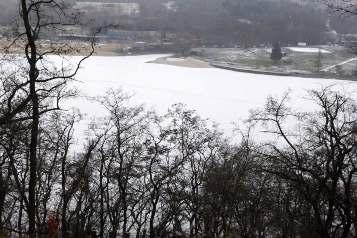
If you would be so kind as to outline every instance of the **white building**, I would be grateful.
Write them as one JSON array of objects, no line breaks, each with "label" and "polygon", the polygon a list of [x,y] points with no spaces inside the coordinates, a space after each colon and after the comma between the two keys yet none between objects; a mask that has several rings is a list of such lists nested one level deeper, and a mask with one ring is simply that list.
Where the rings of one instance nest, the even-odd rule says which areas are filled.
[{"label": "white building", "polygon": [[83,12],[98,12],[98,11],[106,13],[114,14],[118,16],[134,16],[139,14],[140,12],[140,5],[137,3],[123,3],[101,2],[76,2],[74,8],[79,10]]}]

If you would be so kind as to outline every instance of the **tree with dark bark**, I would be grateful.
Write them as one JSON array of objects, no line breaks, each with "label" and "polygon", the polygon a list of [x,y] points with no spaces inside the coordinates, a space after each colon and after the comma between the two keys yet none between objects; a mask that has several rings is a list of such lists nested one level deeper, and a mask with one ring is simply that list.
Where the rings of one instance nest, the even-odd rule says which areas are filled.
[{"label": "tree with dark bark", "polygon": [[3,95],[6,107],[0,118],[1,125],[14,123],[18,121],[28,121],[30,130],[29,132],[28,161],[29,170],[28,177],[28,184],[24,190],[23,186],[17,188],[22,191],[20,194],[25,205],[28,219],[28,233],[29,237],[35,237],[38,231],[36,227],[36,211],[39,204],[36,197],[36,190],[40,184],[41,173],[38,169],[40,161],[38,152],[39,146],[40,126],[45,115],[50,112],[60,109],[60,101],[63,97],[68,96],[68,92],[65,87],[68,80],[71,80],[77,73],[82,62],[93,53],[93,48],[88,50],[90,53],[79,61],[73,68],[63,68],[59,69],[53,66],[48,59],[48,55],[60,55],[70,52],[71,49],[66,45],[58,46],[51,45],[49,48],[44,49],[40,47],[39,41],[45,32],[61,28],[66,25],[77,24],[78,20],[77,16],[73,13],[67,14],[65,2],[54,0],[45,1],[35,0],[21,0],[19,3],[19,27],[18,32],[10,45],[6,47],[6,51],[10,52],[12,47],[23,47],[24,56],[23,63],[24,67],[17,68],[17,74],[10,79],[5,80],[9,83],[5,89],[7,94]]},{"label": "tree with dark bark", "polygon": [[[355,236],[355,230],[353,206],[357,201],[354,192],[354,178],[357,174],[355,153],[356,147],[356,138],[353,129],[357,119],[355,103],[349,98],[327,88],[321,91],[312,91],[311,94],[320,109],[317,113],[295,113],[286,106],[287,95],[280,101],[270,99],[266,106],[266,110],[253,115],[251,120],[262,122],[274,130],[270,131],[279,138],[275,140],[284,144],[271,143],[263,153],[269,163],[264,170],[275,175],[284,181],[285,185],[293,189],[306,207],[311,218],[310,233],[317,237],[339,237],[343,238]],[[294,117],[299,127],[295,129],[295,134],[284,128],[284,122]],[[302,219],[301,224],[305,223]]]},{"label": "tree with dark bark", "polygon": [[270,57],[275,63],[280,61],[281,60],[283,56],[282,51],[280,45],[280,44],[281,43],[277,42],[273,44],[271,55]]}]

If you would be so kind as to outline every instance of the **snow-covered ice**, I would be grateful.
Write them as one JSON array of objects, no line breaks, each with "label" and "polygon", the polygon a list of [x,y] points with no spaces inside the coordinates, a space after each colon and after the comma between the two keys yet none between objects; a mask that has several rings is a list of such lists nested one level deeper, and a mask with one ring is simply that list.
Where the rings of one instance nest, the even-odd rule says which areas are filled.
[{"label": "snow-covered ice", "polygon": [[326,86],[335,85],[349,93],[354,93],[357,89],[357,83],[349,81],[273,76],[249,74],[213,68],[186,68],[160,64],[146,63],[164,55],[148,55],[142,56],[98,57],[92,57],[85,62],[77,77],[78,81],[73,84],[80,90],[82,97],[66,102],[65,107],[76,107],[89,118],[95,116],[105,116],[105,111],[99,104],[89,101],[84,97],[94,97],[103,95],[108,89],[122,89],[130,94],[135,94],[132,101],[139,104],[144,104],[149,108],[154,108],[160,113],[165,113],[172,104],[180,102],[186,104],[188,108],[196,110],[202,117],[211,119],[219,123],[221,128],[230,133],[234,127],[233,122],[238,122],[247,119],[250,110],[263,107],[268,96],[274,96],[278,97],[288,90],[292,90],[291,95],[291,104],[298,109],[308,110],[312,108],[312,102],[307,99],[307,89],[319,89]]}]

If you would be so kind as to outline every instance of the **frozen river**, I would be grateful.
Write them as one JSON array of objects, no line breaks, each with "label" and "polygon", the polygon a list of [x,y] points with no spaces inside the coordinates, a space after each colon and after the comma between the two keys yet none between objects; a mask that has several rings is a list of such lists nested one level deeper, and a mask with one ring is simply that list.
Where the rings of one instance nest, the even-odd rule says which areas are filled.
[{"label": "frozen river", "polygon": [[213,68],[188,68],[157,64],[147,63],[161,56],[155,55],[141,56],[99,57],[92,57],[86,61],[77,77],[79,82],[74,83],[83,97],[66,103],[67,108],[72,106],[80,109],[87,119],[94,116],[102,116],[104,111],[98,104],[88,101],[84,96],[93,97],[103,95],[107,90],[120,88],[134,96],[132,102],[140,104],[145,104],[147,108],[154,108],[160,113],[165,113],[172,104],[180,102],[186,104],[188,108],[196,110],[202,117],[211,119],[219,124],[221,128],[228,132],[234,128],[233,123],[240,122],[248,117],[250,110],[264,106],[267,96],[281,96],[286,90],[291,90],[291,104],[297,109],[312,109],[311,101],[307,100],[307,89],[317,89],[332,85],[336,85],[341,89],[349,93],[357,92],[357,83],[348,81],[274,76],[248,74]]}]

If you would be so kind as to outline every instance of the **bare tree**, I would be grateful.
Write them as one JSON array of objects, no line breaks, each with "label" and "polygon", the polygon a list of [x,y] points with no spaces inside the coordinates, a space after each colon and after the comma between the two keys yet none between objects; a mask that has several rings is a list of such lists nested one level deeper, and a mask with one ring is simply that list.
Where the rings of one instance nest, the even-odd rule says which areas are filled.
[{"label": "bare tree", "polygon": [[[77,64],[71,67],[63,68],[59,68],[52,64],[48,57],[51,55],[62,55],[70,52],[72,49],[66,45],[51,45],[47,47],[41,47],[40,40],[46,32],[55,30],[68,25],[78,24],[78,17],[73,13],[68,13],[65,2],[53,0],[46,1],[34,0],[21,0],[19,3],[19,25],[18,30],[13,40],[10,45],[6,47],[6,51],[10,53],[13,48],[19,47],[23,49],[24,58],[19,57],[17,60],[22,62],[18,65],[25,65],[23,66],[13,65],[16,69],[16,73],[5,79],[2,90],[6,93],[1,96],[6,106],[5,106],[0,117],[0,125],[6,125],[20,121],[28,121],[30,128],[28,166],[29,166],[27,194],[23,193],[20,194],[25,204],[29,222],[28,233],[30,237],[35,237],[36,233],[36,211],[38,203],[36,200],[36,191],[42,172],[38,170],[39,162],[38,148],[39,144],[40,125],[43,117],[48,112],[60,109],[60,100],[64,97],[69,95],[66,86],[67,81],[73,78],[79,70],[81,63],[93,53],[93,45],[89,50],[89,54],[81,59]],[[6,55],[6,57],[11,57],[11,55]]]},{"label": "bare tree", "polygon": [[[357,172],[356,167],[354,126],[357,118],[355,103],[349,98],[329,89],[311,92],[312,97],[319,107],[319,111],[315,113],[295,113],[286,106],[287,95],[280,101],[270,99],[266,106],[266,110],[253,115],[252,120],[264,123],[272,134],[277,136],[278,143],[272,143],[267,146],[267,150],[262,153],[271,163],[267,164],[266,171],[274,174],[285,181],[286,185],[294,189],[311,212],[313,218],[310,231],[317,237],[351,237],[355,236],[353,204],[357,201],[353,194],[354,186],[353,180]],[[284,123],[293,117],[299,127],[294,129],[297,134],[284,128]]]}]

